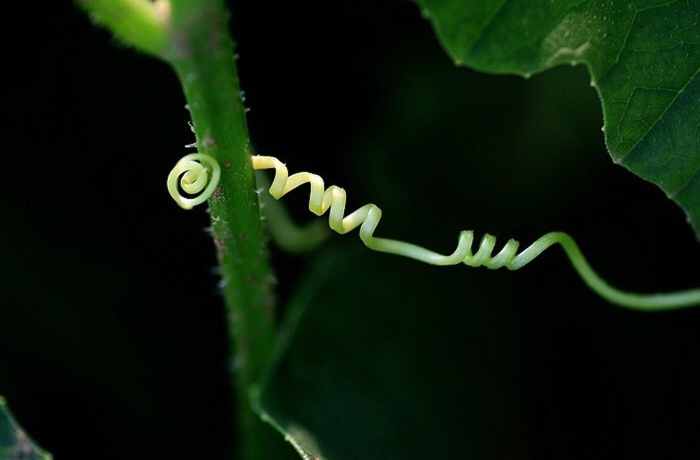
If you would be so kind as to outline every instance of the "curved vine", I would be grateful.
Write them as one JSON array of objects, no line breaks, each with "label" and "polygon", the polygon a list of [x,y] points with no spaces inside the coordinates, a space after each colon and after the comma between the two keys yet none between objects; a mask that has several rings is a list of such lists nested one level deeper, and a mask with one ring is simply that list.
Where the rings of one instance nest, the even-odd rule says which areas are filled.
[{"label": "curved vine", "polygon": [[[382,210],[371,202],[346,215],[345,209],[347,193],[343,188],[333,185],[326,188],[322,178],[314,173],[300,172],[289,175],[286,165],[275,157],[255,155],[252,159],[253,169],[258,170],[275,169],[275,175],[268,191],[273,198],[279,199],[289,192],[306,183],[310,184],[309,210],[319,216],[329,212],[328,222],[331,229],[340,234],[345,234],[360,226],[359,235],[364,245],[373,250],[408,257],[428,264],[441,266],[463,264],[473,267],[483,266],[490,269],[506,268],[510,270],[518,270],[532,261],[552,245],[560,244],[576,271],[590,288],[611,303],[636,310],[655,311],[675,309],[700,305],[700,289],[662,293],[647,294],[621,291],[610,285],[594,271],[571,236],[563,232],[551,232],[544,235],[519,252],[520,244],[516,239],[509,239],[495,255],[496,239],[493,235],[485,234],[478,243],[478,249],[474,252],[474,234],[471,230],[460,232],[456,249],[450,254],[441,254],[414,244],[397,240],[375,237],[374,233],[382,217]],[[168,187],[176,202],[187,209],[206,200],[213,191],[211,184],[205,189],[201,182],[204,173],[194,165],[206,169],[199,161],[209,164],[202,155],[188,155],[178,162],[168,179]],[[177,187],[170,184],[180,176],[182,189],[189,193],[193,188],[204,192],[194,200],[172,194]],[[213,169],[212,182],[218,181],[218,169]]]}]

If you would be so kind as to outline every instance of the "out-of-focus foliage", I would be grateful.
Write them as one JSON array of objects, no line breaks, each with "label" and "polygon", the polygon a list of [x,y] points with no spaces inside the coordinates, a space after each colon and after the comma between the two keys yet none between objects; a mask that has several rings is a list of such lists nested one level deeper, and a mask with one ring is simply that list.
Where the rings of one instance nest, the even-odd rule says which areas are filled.
[{"label": "out-of-focus foliage", "polygon": [[5,460],[51,460],[51,455],[45,452],[35,444],[13,418],[8,408],[4,399],[0,396],[0,459]]}]

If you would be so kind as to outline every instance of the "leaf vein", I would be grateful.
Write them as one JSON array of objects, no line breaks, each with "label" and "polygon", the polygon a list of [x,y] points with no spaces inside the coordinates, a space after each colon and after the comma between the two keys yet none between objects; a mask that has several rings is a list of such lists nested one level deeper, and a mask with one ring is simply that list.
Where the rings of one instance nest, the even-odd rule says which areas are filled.
[{"label": "leaf vein", "polygon": [[682,88],[678,90],[673,98],[656,119],[645,133],[645,134],[638,139],[629,150],[628,152],[624,154],[620,159],[622,161],[639,146],[639,144],[645,140],[651,132],[655,129],[658,124],[665,116],[672,107],[678,100],[690,83],[694,81],[700,71],[700,67],[698,67],[694,73],[683,86]]},{"label": "leaf vein", "polygon": [[510,0],[503,0],[502,2],[480,31],[477,38],[472,45],[470,53],[473,53],[483,39],[486,34],[486,32],[489,28],[493,26],[495,20],[499,15],[505,6]]}]

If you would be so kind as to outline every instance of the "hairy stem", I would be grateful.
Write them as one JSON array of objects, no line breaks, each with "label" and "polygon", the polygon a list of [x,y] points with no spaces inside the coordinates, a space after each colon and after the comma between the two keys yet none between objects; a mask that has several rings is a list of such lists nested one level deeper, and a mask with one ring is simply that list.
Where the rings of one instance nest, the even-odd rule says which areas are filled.
[{"label": "hairy stem", "polygon": [[276,336],[271,282],[273,278],[268,262],[251,162],[250,143],[234,57],[234,46],[227,30],[227,14],[222,0],[77,0],[95,21],[109,29],[126,44],[163,59],[173,66],[183,87],[195,130],[199,153],[214,157],[222,168],[219,184],[209,200],[212,234],[217,251],[228,317],[231,347],[236,352],[230,366],[235,383],[240,427],[236,440],[240,458],[253,459],[276,458],[280,446],[286,448],[277,435],[252,412],[248,391],[260,378],[270,359]]},{"label": "hairy stem", "polygon": [[232,366],[236,383],[241,427],[243,454],[248,459],[271,458],[265,452],[270,443],[266,438],[273,433],[252,413],[248,396],[249,387],[258,381],[270,357],[275,338],[273,297],[271,291],[272,274],[269,267],[255,187],[255,181],[250,159],[251,153],[243,103],[240,93],[232,43],[227,31],[227,14],[220,0],[172,0],[171,32],[174,45],[166,57],[174,67],[183,87],[191,114],[197,139],[198,151],[216,158],[222,168],[219,186],[209,201],[213,235],[221,270],[235,360]]}]

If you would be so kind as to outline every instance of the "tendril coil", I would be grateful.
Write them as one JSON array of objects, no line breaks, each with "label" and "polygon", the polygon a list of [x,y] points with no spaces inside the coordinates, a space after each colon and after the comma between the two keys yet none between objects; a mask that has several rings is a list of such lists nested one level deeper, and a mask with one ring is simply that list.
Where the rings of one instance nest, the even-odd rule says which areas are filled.
[{"label": "tendril coil", "polygon": [[[253,169],[258,170],[274,169],[275,173],[269,192],[273,198],[278,199],[306,183],[310,184],[309,210],[319,217],[329,211],[328,221],[330,228],[340,234],[345,234],[359,227],[359,236],[366,247],[373,250],[408,257],[428,264],[441,266],[463,264],[473,267],[483,266],[489,269],[506,268],[510,270],[518,270],[532,261],[552,245],[559,244],[582,279],[591,289],[613,304],[637,310],[650,311],[668,310],[700,305],[700,289],[662,293],[647,294],[621,291],[611,286],[594,271],[571,236],[563,232],[550,232],[537,239],[529,246],[519,252],[520,244],[516,239],[509,239],[495,255],[496,237],[487,233],[480,239],[477,251],[473,252],[474,234],[471,230],[460,232],[456,249],[450,254],[444,255],[411,243],[397,240],[375,237],[374,233],[382,217],[382,210],[373,203],[367,204],[346,215],[345,211],[347,195],[343,188],[333,185],[326,188],[322,178],[314,173],[300,172],[289,175],[286,165],[275,157],[256,155],[251,157]],[[168,189],[175,200],[181,207],[188,209],[206,200],[213,192],[220,173],[215,160],[205,155],[191,154],[179,161],[168,178]],[[180,186],[188,193],[196,193],[203,190],[202,194],[194,199],[185,198],[178,194],[176,179],[181,176]],[[207,166],[212,169],[212,181],[205,187]]]},{"label": "tendril coil", "polygon": [[[214,192],[220,179],[221,171],[217,161],[212,156],[196,153],[186,155],[179,160],[169,174],[167,180],[167,188],[169,193],[175,202],[183,209],[190,209],[206,201]],[[180,189],[190,195],[189,197],[180,193]]]}]

